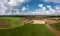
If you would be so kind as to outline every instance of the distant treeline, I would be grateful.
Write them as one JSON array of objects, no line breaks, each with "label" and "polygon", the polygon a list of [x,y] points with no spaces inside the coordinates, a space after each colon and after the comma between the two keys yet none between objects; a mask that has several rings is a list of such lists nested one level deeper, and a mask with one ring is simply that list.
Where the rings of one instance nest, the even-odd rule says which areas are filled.
[{"label": "distant treeline", "polygon": [[56,16],[48,15],[0,15],[0,17],[60,17],[60,16]]}]

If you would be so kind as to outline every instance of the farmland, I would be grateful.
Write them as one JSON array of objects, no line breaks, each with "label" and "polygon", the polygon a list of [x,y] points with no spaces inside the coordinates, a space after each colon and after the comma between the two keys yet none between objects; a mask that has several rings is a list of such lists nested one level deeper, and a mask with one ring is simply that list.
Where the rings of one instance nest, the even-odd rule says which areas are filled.
[{"label": "farmland", "polygon": [[[36,23],[36,20],[39,20],[42,23],[43,20],[45,22],[43,17],[40,18],[36,18],[36,17],[0,17],[0,36],[56,36],[54,32],[48,29],[45,24],[37,24],[37,23],[33,24],[33,23],[25,23],[23,24],[24,21],[31,22],[31,20],[35,20]],[[53,20],[55,20],[55,19],[52,19],[51,20],[49,19],[47,20],[49,22],[47,24],[50,25],[52,28],[57,30],[60,31],[59,27],[60,28],[60,23],[59,22],[58,23],[52,23],[52,22],[54,22]],[[56,19],[56,21],[60,21]],[[4,28],[2,29],[1,26]],[[52,24],[50,24],[50,21]],[[4,26],[7,26],[7,27],[4,27]],[[1,24],[3,24],[2,26]],[[48,27],[50,27],[48,26]],[[46,18],[45,18],[46,19]],[[52,21],[52,22],[51,21]],[[7,28],[7,29],[6,29]]]},{"label": "farmland", "polygon": [[8,29],[0,29],[0,36],[56,36],[54,34],[45,27],[45,25],[40,25],[34,24],[36,25],[31,24],[27,24],[16,28]]},{"label": "farmland", "polygon": [[[21,17],[0,17],[0,24],[4,23],[6,26],[9,26],[6,28],[15,27],[21,25],[24,18]],[[4,22],[6,22],[6,24]],[[4,22],[3,21],[4,21]],[[2,22],[2,23],[1,23]],[[1,26],[1,25],[0,25]],[[3,26],[3,25],[2,25]]]},{"label": "farmland", "polygon": [[60,22],[52,24],[50,24],[53,28],[59,31],[60,31]]}]

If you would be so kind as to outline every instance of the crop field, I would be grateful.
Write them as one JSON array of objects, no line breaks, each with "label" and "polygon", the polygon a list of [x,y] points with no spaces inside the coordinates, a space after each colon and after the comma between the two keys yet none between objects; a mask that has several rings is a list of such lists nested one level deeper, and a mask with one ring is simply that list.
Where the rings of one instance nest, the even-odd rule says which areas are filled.
[{"label": "crop field", "polygon": [[[51,28],[49,28],[49,29],[46,27],[46,24],[33,24],[33,23],[25,23],[25,24],[23,24],[24,22],[29,22],[29,20],[31,21],[31,20],[40,20],[41,21],[41,20],[44,20],[44,18],[41,19],[41,18],[35,18],[35,19],[33,19],[33,17],[32,18],[29,18],[29,20],[26,18],[25,17],[0,17],[0,36],[56,36],[56,34],[55,34],[56,33],[50,30]],[[53,23],[53,24],[47,24],[50,25],[53,29],[56,29],[57,31],[60,31],[60,22],[57,23]],[[4,29],[4,28],[7,28],[7,29]],[[2,27],[3,29],[1,29]],[[25,20],[25,21],[24,20]],[[27,20],[28,20],[28,21]],[[47,20],[48,21],[48,20]],[[23,25],[22,24],[23,24]],[[18,26],[18,27],[17,27]],[[48,26],[49,27],[49,26]]]},{"label": "crop field", "polygon": [[[24,18],[20,17],[0,17],[0,26],[2,26],[4,29],[3,25],[4,25],[8,26],[7,27],[7,28],[11,27],[15,27],[21,25]],[[7,24],[5,24],[5,23],[6,23]],[[2,24],[2,25],[1,25],[1,24]]]},{"label": "crop field", "polygon": [[60,31],[60,22],[52,24],[50,24],[53,28],[59,31]]},{"label": "crop field", "polygon": [[45,27],[45,25],[40,25],[34,24],[36,25],[32,24],[27,24],[16,28],[8,29],[0,29],[0,36],[56,36],[54,34]]}]

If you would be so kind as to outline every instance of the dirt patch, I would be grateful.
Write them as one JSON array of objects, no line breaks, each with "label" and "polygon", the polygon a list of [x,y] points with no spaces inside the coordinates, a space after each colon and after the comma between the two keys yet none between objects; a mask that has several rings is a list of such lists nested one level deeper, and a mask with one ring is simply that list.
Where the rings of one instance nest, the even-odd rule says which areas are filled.
[{"label": "dirt patch", "polygon": [[7,24],[7,21],[0,21],[0,28],[6,28],[9,27],[5,24]]},{"label": "dirt patch", "polygon": [[28,23],[31,21],[28,19],[24,19],[22,22],[23,24]]},{"label": "dirt patch", "polygon": [[38,24],[45,24],[45,20],[32,20],[26,19],[22,22],[23,24],[27,23]]},{"label": "dirt patch", "polygon": [[60,22],[60,21],[53,20],[47,19],[45,19],[47,25],[48,24],[53,24],[59,22]]},{"label": "dirt patch", "polygon": [[32,20],[33,22],[33,24],[45,24],[45,21],[43,20]]}]

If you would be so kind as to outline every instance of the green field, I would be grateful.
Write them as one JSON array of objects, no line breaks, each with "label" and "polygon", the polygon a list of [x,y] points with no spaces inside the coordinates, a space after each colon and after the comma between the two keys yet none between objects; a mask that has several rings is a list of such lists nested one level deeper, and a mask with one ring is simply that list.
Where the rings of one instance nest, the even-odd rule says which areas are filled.
[{"label": "green field", "polygon": [[[45,25],[32,24],[30,23],[31,24],[28,23],[24,25],[20,26],[19,25],[21,25],[23,20],[26,18],[20,17],[0,17],[0,21],[8,21],[6,25],[9,27],[14,27],[16,28],[3,29],[0,29],[0,36],[55,36],[55,34],[48,30],[48,27],[47,29]],[[17,27],[15,26],[19,26],[20,27]]]},{"label": "green field", "polygon": [[53,28],[59,31],[60,31],[60,22],[58,23],[50,24]]},{"label": "green field", "polygon": [[54,34],[45,27],[45,25],[40,25],[34,24],[36,25],[31,24],[27,24],[16,28],[8,29],[0,29],[0,36],[56,36]]},{"label": "green field", "polygon": [[21,25],[24,18],[20,17],[0,17],[0,21],[7,21],[7,24],[5,24],[9,27],[7,28],[11,27],[15,27]]}]

